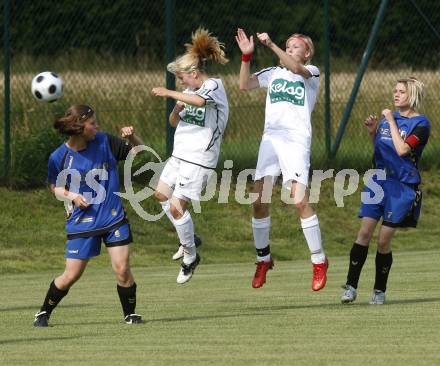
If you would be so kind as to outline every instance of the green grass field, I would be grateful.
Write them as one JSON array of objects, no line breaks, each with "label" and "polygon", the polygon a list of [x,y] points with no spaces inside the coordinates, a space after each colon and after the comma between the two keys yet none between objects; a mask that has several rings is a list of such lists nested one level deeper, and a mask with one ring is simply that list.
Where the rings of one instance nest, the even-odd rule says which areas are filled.
[{"label": "green grass field", "polygon": [[[196,230],[205,240],[201,248],[202,262],[190,284],[180,286],[175,283],[179,265],[169,260],[177,245],[176,235],[169,221],[147,222],[138,217],[129,204],[125,202],[135,238],[131,260],[138,285],[138,310],[148,321],[143,326],[124,325],[107,253],[92,260],[83,278],[74,286],[53,315],[50,329],[33,329],[33,316],[41,304],[50,281],[64,270],[64,207],[45,189],[15,191],[0,187],[0,273],[1,277],[0,334],[0,365],[175,365],[180,364],[207,365],[402,365],[440,365],[438,346],[440,339],[439,325],[440,290],[438,285],[439,239],[440,171],[424,171],[423,176],[423,210],[418,228],[397,231],[393,244],[395,261],[390,276],[387,305],[371,306],[367,304],[374,281],[374,238],[361,280],[357,304],[344,306],[339,303],[340,287],[345,281],[349,252],[359,226],[358,213],[360,190],[344,199],[345,208],[335,207],[333,180],[323,181],[319,203],[315,204],[320,220],[326,253],[330,257],[329,283],[323,291],[314,294],[310,289],[311,269],[308,250],[294,208],[280,202],[280,191],[277,187],[273,192],[271,246],[276,266],[269,274],[269,282],[260,290],[251,289],[250,283],[254,270],[254,251],[250,222],[252,211],[250,206],[236,203],[232,189],[228,204],[218,204],[217,197],[202,204],[202,214],[193,213]],[[158,212],[160,206],[150,197],[142,205],[150,213]]]},{"label": "green grass field", "polygon": [[[182,286],[176,284],[177,264],[138,267],[134,269],[138,285],[138,310],[147,320],[146,324],[130,326],[123,324],[113,278],[110,268],[101,268],[92,262],[83,277],[73,288],[53,314],[50,328],[32,328],[33,317],[55,272],[50,271],[21,274],[6,274],[2,276],[0,319],[2,326],[0,337],[1,365],[148,365],[355,365],[440,365],[439,339],[440,290],[438,284],[438,265],[440,255],[438,251],[396,253],[393,268],[390,276],[387,303],[382,306],[367,305],[373,283],[374,256],[369,255],[361,279],[358,299],[355,304],[343,305],[339,303],[340,286],[345,280],[347,261],[345,256],[331,258],[328,286],[318,294],[310,290],[311,269],[308,260],[278,261],[268,276],[268,283],[259,290],[251,289],[250,282],[254,267],[253,263],[201,264],[190,282]],[[210,252],[202,250],[202,260],[211,256]]]},{"label": "green grass field", "polygon": [[[15,191],[0,187],[0,223],[0,246],[1,250],[0,265],[0,274],[27,272],[48,269],[53,269],[58,272],[63,268],[65,236],[64,224],[65,216],[63,205],[46,189]],[[205,259],[210,263],[224,263],[247,262],[253,258],[254,252],[251,225],[252,208],[248,205],[240,205],[234,198],[235,188],[233,184],[229,197],[229,204],[218,203],[217,194],[212,200],[201,203],[201,213],[192,213],[197,233],[204,239],[203,249],[210,255]],[[355,194],[348,196],[344,199],[345,207],[336,207],[334,196],[334,180],[325,180],[322,185],[319,202],[314,205],[319,216],[325,248],[330,256],[347,255],[358,231],[360,222],[357,218],[362,182]],[[146,266],[167,264],[171,253],[177,246],[177,236],[173,226],[165,217],[155,222],[145,221],[137,215],[127,201],[123,201],[133,230],[134,239],[132,263],[137,266],[142,265]],[[440,232],[438,221],[440,202],[440,171],[425,171],[423,175],[423,208],[420,222],[417,229],[409,229],[397,231],[392,247],[399,251],[430,250],[436,249]],[[303,259],[309,256],[307,246],[299,224],[299,219],[293,207],[280,201],[280,190],[277,186],[274,190],[271,211],[272,222],[271,239],[272,250],[276,259],[287,260]],[[160,206],[151,196],[143,202],[144,209],[150,213],[158,213]],[[100,265],[107,263],[99,256],[96,261]]]}]

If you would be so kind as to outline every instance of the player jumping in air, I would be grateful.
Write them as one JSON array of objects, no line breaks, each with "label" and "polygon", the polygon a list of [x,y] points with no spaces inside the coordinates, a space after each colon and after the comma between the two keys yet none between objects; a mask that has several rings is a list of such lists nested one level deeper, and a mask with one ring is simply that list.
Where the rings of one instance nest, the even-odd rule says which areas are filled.
[{"label": "player jumping in air", "polygon": [[250,62],[254,48],[253,37],[248,38],[243,29],[238,29],[236,39],[242,53],[242,60],[240,72],[240,89],[247,90],[258,88],[267,88],[264,132],[259,150],[255,179],[255,188],[258,198],[253,205],[252,227],[257,255],[256,270],[252,283],[253,288],[260,288],[266,281],[266,272],[273,267],[274,263],[270,253],[269,234],[271,223],[268,204],[264,192],[273,185],[275,178],[282,173],[284,186],[289,189],[299,215],[303,232],[310,250],[313,267],[312,290],[317,291],[325,287],[328,262],[323,249],[318,217],[309,203],[307,190],[310,162],[310,152],[312,133],[311,116],[319,89],[320,74],[318,67],[308,64],[314,55],[314,47],[311,39],[301,34],[294,34],[287,39],[285,51],[279,48],[269,37],[267,33],[257,33],[258,40],[275,53],[280,59],[280,66],[266,68],[254,74],[250,74]]},{"label": "player jumping in air", "polygon": [[194,234],[194,225],[188,208],[189,200],[200,200],[200,195],[216,166],[219,157],[222,138],[227,124],[229,107],[225,89],[221,79],[209,77],[207,69],[211,61],[224,64],[228,61],[225,57],[222,44],[205,29],[198,29],[192,36],[192,43],[185,45],[188,51],[167,66],[168,71],[174,74],[186,89],[182,92],[175,91],[160,87],[153,88],[152,93],[156,96],[171,98],[177,101],[169,117],[170,125],[176,128],[172,156],[168,161],[161,175],[155,195],[161,204],[164,211],[176,229],[180,242],[180,247],[173,259],[183,258],[180,271],[177,278],[177,283],[182,284],[190,280],[196,267],[200,261],[200,257],[196,250],[197,238]]}]

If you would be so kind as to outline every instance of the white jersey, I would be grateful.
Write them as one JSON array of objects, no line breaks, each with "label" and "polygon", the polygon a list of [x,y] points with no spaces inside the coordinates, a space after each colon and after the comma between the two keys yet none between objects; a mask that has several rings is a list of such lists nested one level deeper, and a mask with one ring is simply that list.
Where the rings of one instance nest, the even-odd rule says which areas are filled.
[{"label": "white jersey", "polygon": [[203,107],[197,107],[192,105],[186,104],[184,109],[179,113],[180,119],[178,126],[175,132],[174,143],[173,156],[182,160],[210,168],[215,168],[219,157],[222,138],[227,124],[229,109],[226,93],[222,81],[219,79],[210,78],[205,81],[198,90],[194,91],[187,89],[183,93],[193,93],[205,99],[206,103]]},{"label": "white jersey", "polygon": [[303,138],[310,143],[312,133],[311,120],[311,116],[316,100],[319,89],[319,70],[316,66],[310,65],[304,66],[310,71],[311,77],[307,79],[283,67],[275,67],[267,68],[255,73],[261,88],[268,88],[267,92],[265,114],[265,126],[264,133],[279,132],[286,133]]}]

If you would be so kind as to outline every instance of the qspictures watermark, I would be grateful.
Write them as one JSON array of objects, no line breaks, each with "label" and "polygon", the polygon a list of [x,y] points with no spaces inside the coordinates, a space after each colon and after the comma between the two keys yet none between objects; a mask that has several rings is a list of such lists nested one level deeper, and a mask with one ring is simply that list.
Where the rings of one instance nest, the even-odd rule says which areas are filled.
[{"label": "qspictures watermark", "polygon": [[[133,148],[125,161],[123,175],[123,183],[125,192],[117,192],[113,193],[128,201],[131,206],[140,217],[147,221],[157,221],[164,215],[163,211],[156,214],[149,213],[142,207],[141,203],[152,196],[155,191],[165,164],[155,150],[148,146],[140,145]],[[228,204],[232,193],[236,202],[243,205],[250,205],[258,199],[258,193],[248,191],[248,181],[255,178],[255,169],[245,169],[239,172],[234,181],[232,172],[233,160],[226,160],[223,165],[223,169],[219,174],[213,170],[199,201],[191,200],[195,214],[201,212],[200,202],[211,201],[217,194],[217,204]],[[357,191],[361,182],[361,175],[355,169],[344,169],[337,172],[333,169],[326,170],[312,170],[309,189],[309,203],[319,203],[322,182],[327,179],[334,179],[333,196],[337,207],[344,207],[344,198],[353,194]],[[90,170],[83,178],[76,169],[65,169],[59,173],[56,183],[56,187],[64,187],[69,179],[69,191],[78,194],[82,178],[91,190],[81,193],[89,204],[101,204],[105,199],[107,193],[104,186],[99,183],[108,180],[108,172],[105,167]],[[361,201],[365,204],[377,204],[384,198],[383,188],[376,182],[386,180],[386,172],[381,169],[369,169],[362,177],[362,183],[372,192],[361,192]],[[305,193],[305,186],[298,185],[296,193],[292,198],[290,190],[290,182],[281,189],[281,201],[287,204],[294,204],[302,199]],[[157,162],[148,162],[132,174],[133,161],[140,152],[147,152],[153,155]],[[264,181],[261,203],[271,203],[275,178],[270,177]],[[135,193],[132,178],[148,171],[152,172],[150,180],[146,186]],[[68,202],[57,196],[58,200],[65,201],[66,209],[71,209]]]}]

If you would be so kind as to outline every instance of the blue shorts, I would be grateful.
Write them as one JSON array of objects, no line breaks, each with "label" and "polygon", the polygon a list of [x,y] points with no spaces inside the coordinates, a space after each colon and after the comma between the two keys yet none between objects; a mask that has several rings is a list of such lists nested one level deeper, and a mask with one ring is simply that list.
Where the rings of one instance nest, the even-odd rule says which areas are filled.
[{"label": "blue shorts", "polygon": [[[422,192],[415,186],[410,185],[394,180],[375,181],[383,188],[384,195],[381,201],[376,204],[361,203],[359,217],[367,217],[379,220],[383,217],[383,225],[394,227],[416,227],[420,215],[422,199]],[[369,187],[365,187],[363,191],[369,193],[371,198],[375,195]]]},{"label": "blue shorts", "polygon": [[66,247],[66,258],[79,259],[88,259],[99,255],[101,250],[101,241],[102,239],[107,247],[124,246],[132,242],[132,236],[129,224],[125,223],[120,226],[105,233],[100,235],[88,237],[80,237],[67,240]]}]

